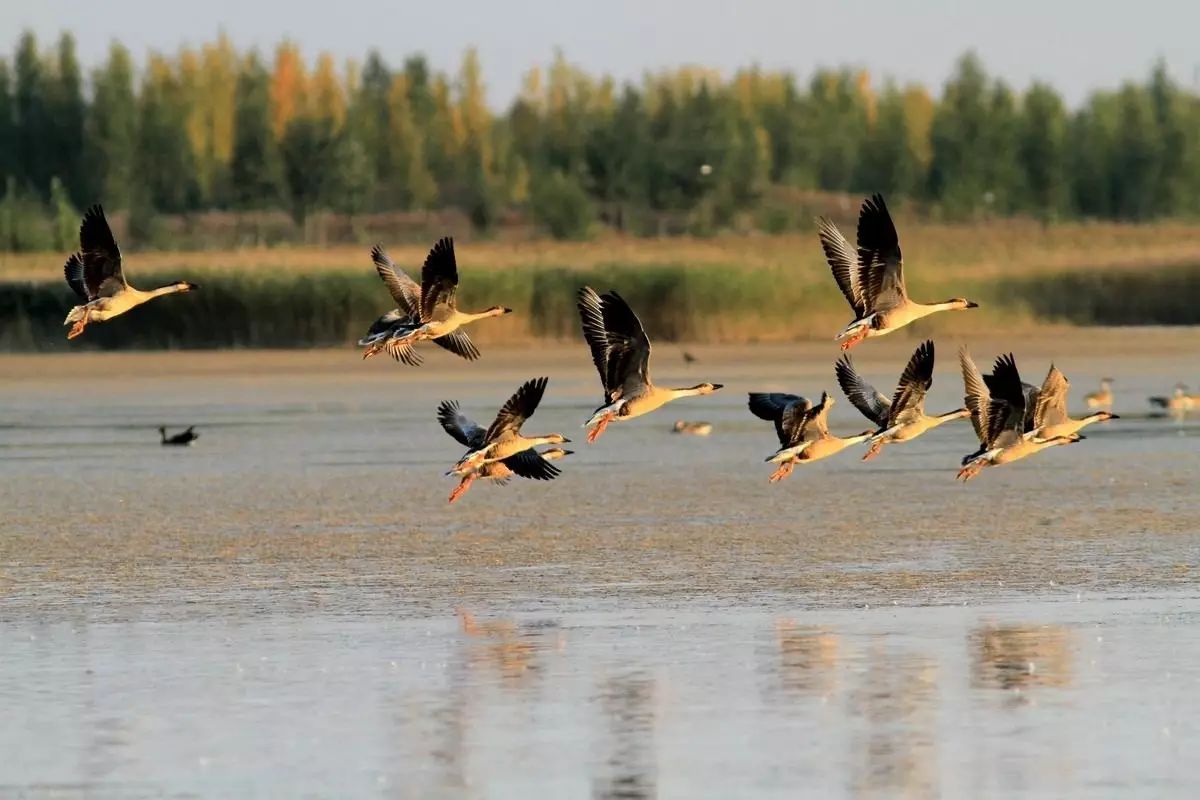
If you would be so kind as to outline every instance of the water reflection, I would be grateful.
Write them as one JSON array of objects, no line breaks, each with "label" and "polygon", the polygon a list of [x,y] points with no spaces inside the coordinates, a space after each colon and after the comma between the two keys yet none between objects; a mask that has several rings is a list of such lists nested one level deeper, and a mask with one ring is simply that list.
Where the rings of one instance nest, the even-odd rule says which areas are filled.
[{"label": "water reflection", "polygon": [[548,623],[522,628],[513,621],[504,619],[480,621],[467,609],[459,608],[457,612],[462,632],[473,639],[467,651],[468,663],[471,669],[493,670],[500,678],[503,685],[515,687],[528,683],[539,670],[538,653],[549,650],[562,651],[566,645],[565,637],[556,625]]},{"label": "water reflection", "polygon": [[657,796],[657,771],[655,753],[655,707],[656,682],[645,673],[634,673],[609,680],[600,686],[597,702],[604,716],[605,728],[597,738],[603,761],[597,764],[597,774],[592,781],[592,797],[632,800]]},{"label": "water reflection", "polygon": [[779,655],[778,672],[779,685],[784,692],[807,695],[829,696],[837,689],[837,663],[839,652],[839,639],[836,634],[824,628],[811,626],[799,626],[791,619],[779,619],[775,625],[775,636]]},{"label": "water reflection", "polygon": [[849,756],[851,793],[856,796],[894,797],[899,796],[927,797],[939,795],[936,740],[939,697],[937,689],[938,670],[934,660],[912,651],[894,649],[877,642],[869,646],[865,654],[865,669],[857,671],[848,695],[848,712],[852,721],[851,752]]},{"label": "water reflection", "polygon": [[1071,629],[1055,625],[1034,626],[1020,625],[988,625],[975,629],[969,636],[971,659],[971,687],[1006,690],[1036,687],[1066,687],[1071,685],[1073,678],[1073,653],[1075,645]]}]

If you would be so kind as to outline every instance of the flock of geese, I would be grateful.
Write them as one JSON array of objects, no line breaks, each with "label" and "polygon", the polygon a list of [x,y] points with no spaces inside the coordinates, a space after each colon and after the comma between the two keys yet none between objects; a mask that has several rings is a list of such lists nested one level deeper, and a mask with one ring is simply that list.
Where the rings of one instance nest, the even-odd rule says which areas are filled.
[{"label": "flock of geese", "polygon": [[[780,447],[765,461],[777,465],[769,480],[773,483],[789,475],[795,466],[828,458],[855,444],[868,443],[864,460],[877,456],[885,446],[910,441],[948,422],[969,417],[980,446],[962,459],[958,478],[968,480],[987,467],[1008,464],[1049,448],[1083,441],[1082,427],[1118,417],[1111,412],[1111,378],[1085,399],[1094,412],[1076,419],[1067,413],[1068,380],[1053,364],[1040,387],[1023,382],[1011,353],[996,357],[990,374],[981,374],[965,347],[957,353],[966,393],[963,407],[930,416],[923,406],[934,377],[934,341],[923,341],[909,359],[890,398],[874,388],[857,371],[848,352],[835,363],[835,377],[843,393],[872,425],[857,435],[839,436],[830,432],[827,419],[835,399],[825,391],[817,403],[795,394],[751,392],[748,403],[751,414],[774,424]],[[908,297],[898,234],[882,196],[875,194],[861,205],[854,247],[826,217],[817,219],[820,242],[836,282],[854,313],[854,319],[835,337],[844,352],[866,339],[886,335],[935,312],[976,308],[978,304],[962,297],[925,305]],[[428,340],[470,362],[481,356],[463,326],[513,311],[499,304],[475,313],[459,310],[456,297],[459,278],[452,239],[442,238],[424,260],[419,284],[394,265],[380,245],[370,251],[375,268],[396,305],[376,320],[359,342],[364,360],[383,351],[407,366],[421,365],[420,343]],[[723,385],[709,382],[673,389],[654,384],[649,373],[651,343],[638,316],[616,290],[600,293],[584,285],[575,298],[583,335],[600,378],[603,400],[584,424],[591,444],[611,425],[648,414],[677,399],[715,393]],[[562,473],[554,463],[573,452],[557,446],[571,441],[560,433],[529,435],[521,430],[544,397],[549,378],[541,377],[524,382],[485,428],[463,414],[457,401],[443,401],[436,416],[444,431],[467,450],[447,473],[461,480],[448,499],[453,503],[478,479],[504,485],[513,477],[550,481]],[[147,292],[133,288],[124,277],[120,251],[100,205],[87,209],[80,228],[80,250],[67,259],[64,270],[67,283],[83,302],[66,315],[69,340],[81,335],[89,323],[106,321],[159,296],[196,290],[199,286],[182,280]],[[1170,397],[1151,398],[1151,402],[1173,411],[1200,408],[1200,399],[1181,386]],[[710,424],[678,421],[675,431],[708,435]],[[162,432],[163,444],[188,444],[197,436],[191,429],[170,439]]]}]

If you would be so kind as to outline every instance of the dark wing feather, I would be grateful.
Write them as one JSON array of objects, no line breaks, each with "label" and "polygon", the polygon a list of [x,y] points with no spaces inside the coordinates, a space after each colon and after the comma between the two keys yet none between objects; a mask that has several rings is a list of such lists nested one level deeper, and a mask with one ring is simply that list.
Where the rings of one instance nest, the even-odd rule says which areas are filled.
[{"label": "dark wing feather", "polygon": [[459,404],[455,401],[444,401],[438,406],[437,413],[438,421],[446,432],[459,443],[470,448],[476,448],[482,444],[486,433],[484,429],[459,411]]},{"label": "dark wing feather", "polygon": [[84,265],[80,253],[76,252],[67,258],[64,267],[64,275],[67,283],[75,294],[86,303],[91,300],[86,289],[84,277]]},{"label": "dark wing feather", "polygon": [[861,270],[857,253],[833,223],[825,217],[818,217],[819,236],[826,258],[836,282],[852,308],[857,318],[861,318],[867,314],[859,279]]},{"label": "dark wing feather", "polygon": [[993,367],[992,375],[985,379],[991,394],[987,445],[992,446],[1007,431],[1023,432],[1024,428],[1026,397],[1013,355],[1009,353],[998,357]]},{"label": "dark wing feather", "polygon": [[530,448],[507,458],[502,461],[513,473],[521,477],[536,480],[552,480],[561,474],[561,470],[540,456],[535,449]]},{"label": "dark wing feather", "polygon": [[372,249],[371,256],[377,272],[401,311],[415,318],[420,314],[420,307],[421,287],[401,270],[396,268],[390,258],[380,244],[376,244]]},{"label": "dark wing feather", "polygon": [[651,348],[650,342],[639,319],[626,302],[614,290],[601,296],[601,307],[608,346],[606,386],[613,392],[631,382],[650,385],[648,366]]},{"label": "dark wing feather", "polygon": [[542,377],[530,380],[523,384],[505,404],[485,434],[485,443],[493,442],[503,433],[509,431],[517,432],[526,419],[532,416],[541,400],[549,378]]},{"label": "dark wing feather", "polygon": [[465,331],[461,330],[433,339],[434,343],[455,354],[469,361],[474,361],[480,357],[480,353]]},{"label": "dark wing feather", "polygon": [[789,446],[794,437],[801,433],[804,417],[811,408],[811,403],[802,397],[786,393],[748,393],[748,407],[756,417],[774,423],[779,440],[783,446]]},{"label": "dark wing feather", "polygon": [[903,263],[896,229],[881,195],[876,194],[864,201],[860,212],[857,233],[860,269],[860,282],[865,308],[868,313],[901,305],[907,299],[903,273]]},{"label": "dark wing feather", "polygon": [[838,384],[848,399],[866,418],[882,428],[886,425],[889,415],[890,401],[862,378],[853,367],[851,359],[848,355],[844,355],[835,363],[835,371]]},{"label": "dark wing feather", "polygon": [[89,208],[85,213],[80,226],[80,251],[84,267],[84,280],[89,297],[94,298],[111,296],[127,287],[123,274],[121,254],[101,206],[97,204]]},{"label": "dark wing feather", "polygon": [[896,424],[901,415],[917,412],[923,412],[924,399],[932,384],[935,355],[933,340],[926,340],[916,349],[903,372],[892,400],[887,422],[888,426]]},{"label": "dark wing feather", "polygon": [[452,238],[447,237],[439,240],[429,252],[422,268],[420,309],[422,322],[427,322],[434,318],[435,311],[440,305],[451,310],[456,307],[456,289],[459,281]]},{"label": "dark wing feather", "polygon": [[577,293],[577,305],[580,315],[582,331],[590,350],[593,362],[600,376],[605,394],[605,405],[611,403],[613,399],[607,380],[608,346],[607,334],[605,330],[601,298],[590,286],[583,286]]}]

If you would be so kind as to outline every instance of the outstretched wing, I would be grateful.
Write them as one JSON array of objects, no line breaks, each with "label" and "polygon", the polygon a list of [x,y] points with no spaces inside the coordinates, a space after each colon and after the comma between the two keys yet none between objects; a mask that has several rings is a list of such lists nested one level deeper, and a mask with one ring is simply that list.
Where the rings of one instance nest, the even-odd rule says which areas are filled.
[{"label": "outstretched wing", "polygon": [[959,351],[959,358],[964,384],[964,404],[970,413],[972,425],[981,444],[987,447],[990,422],[989,416],[990,408],[990,394],[977,367],[964,346]]},{"label": "outstretched wing", "polygon": [[1024,432],[1026,411],[1026,396],[1013,355],[1009,353],[998,357],[993,367],[993,372],[985,381],[991,392],[991,398],[989,406],[988,447],[996,444],[1006,432],[1018,434]]},{"label": "outstretched wing", "polygon": [[902,374],[892,400],[887,422],[889,426],[902,421],[902,417],[919,416],[923,411],[924,399],[932,384],[935,354],[933,340],[926,340],[915,350]]},{"label": "outstretched wing", "polygon": [[64,265],[64,275],[67,283],[75,294],[86,303],[91,300],[86,289],[84,275],[84,265],[80,253],[77,252],[68,257]]},{"label": "outstretched wing", "polygon": [[626,302],[614,290],[601,296],[601,307],[608,346],[606,386],[614,391],[620,388],[623,395],[631,395],[650,384],[648,365],[651,349],[650,342],[639,319]]},{"label": "outstretched wing", "polygon": [[838,384],[850,402],[869,420],[881,427],[885,426],[889,417],[890,401],[860,376],[854,368],[849,355],[845,354],[835,363],[835,371]]},{"label": "outstretched wing", "polygon": [[860,282],[860,266],[857,253],[834,224],[824,216],[817,219],[820,241],[834,278],[858,319],[867,314]]},{"label": "outstretched wing", "polygon": [[371,256],[377,272],[401,311],[415,318],[420,314],[421,287],[406,274],[395,266],[380,243],[372,247]]},{"label": "outstretched wing", "polygon": [[552,480],[561,474],[561,470],[540,456],[535,449],[531,448],[502,460],[503,464],[509,468],[513,473],[521,477],[536,480]]},{"label": "outstretched wing", "polygon": [[433,319],[436,311],[453,311],[456,307],[456,290],[459,282],[452,238],[447,237],[439,240],[429,252],[422,268],[421,295],[420,301],[421,321],[427,322]]},{"label": "outstretched wing", "polygon": [[857,235],[860,269],[860,282],[867,313],[897,307],[907,301],[903,272],[903,263],[896,230],[882,196],[876,194],[864,201],[860,212]]},{"label": "outstretched wing", "polygon": [[487,431],[459,411],[459,404],[455,401],[444,401],[438,406],[437,413],[438,421],[446,432],[459,443],[470,448],[478,448],[483,442]]},{"label": "outstretched wing", "polygon": [[455,354],[469,361],[474,361],[480,357],[480,353],[465,331],[460,329],[452,333],[433,339],[434,343]]},{"label": "outstretched wing", "polygon": [[790,446],[795,438],[801,433],[803,421],[807,413],[811,408],[811,402],[802,397],[787,393],[748,393],[748,408],[757,417],[774,423],[777,435],[782,446]]},{"label": "outstretched wing", "polygon": [[611,403],[613,399],[611,389],[607,383],[608,343],[607,334],[605,330],[601,297],[589,286],[582,286],[577,293],[577,307],[580,315],[582,331],[590,350],[593,362],[599,374],[605,394],[605,404]]},{"label": "outstretched wing", "polygon": [[521,386],[499,411],[496,418],[486,431],[484,442],[489,443],[495,441],[506,432],[518,433],[525,420],[532,416],[541,400],[549,378],[542,377],[530,380]]},{"label": "outstretched wing", "polygon": [[1033,423],[1034,427],[1039,428],[1049,425],[1057,425],[1068,421],[1069,417],[1067,411],[1067,396],[1070,385],[1064,374],[1052,364],[1036,398]]},{"label": "outstretched wing", "polygon": [[80,228],[80,251],[84,268],[84,281],[89,298],[109,297],[125,289],[127,284],[123,275],[121,254],[101,206],[97,204],[86,210]]},{"label": "outstretched wing", "polygon": [[823,392],[820,403],[808,410],[804,417],[802,428],[800,432],[799,440],[813,440],[829,436],[827,421],[829,412],[833,404],[832,399],[827,392]]}]

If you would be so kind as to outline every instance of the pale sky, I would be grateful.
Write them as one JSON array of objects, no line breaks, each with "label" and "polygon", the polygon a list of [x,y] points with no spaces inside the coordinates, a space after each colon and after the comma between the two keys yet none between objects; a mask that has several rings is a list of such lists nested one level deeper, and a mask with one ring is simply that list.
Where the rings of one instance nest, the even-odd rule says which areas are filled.
[{"label": "pale sky", "polygon": [[590,71],[635,80],[645,71],[688,63],[714,67],[727,74],[750,63],[789,70],[806,79],[818,66],[863,66],[875,76],[922,82],[938,91],[960,53],[974,48],[990,72],[1021,88],[1035,78],[1052,82],[1073,106],[1095,88],[1112,88],[1127,79],[1143,80],[1158,57],[1164,59],[1176,80],[1195,89],[1200,75],[1200,3],[1195,0],[1138,0],[1132,3],[1103,0],[824,0],[691,0],[682,3],[657,0],[510,0],[421,0],[207,0],[184,2],[165,0],[10,0],[0,3],[1,50],[11,54],[20,30],[31,28],[45,46],[65,28],[75,32],[85,66],[101,62],[111,39],[120,39],[140,60],[149,49],[172,51],[182,43],[203,43],[223,28],[239,47],[257,45],[267,50],[286,36],[299,43],[310,60],[323,49],[340,59],[361,58],[374,46],[395,66],[412,51],[424,52],[436,69],[456,69],[465,46],[478,47],[492,106],[504,107],[518,90],[522,74],[535,63],[547,64],[560,46],[570,61]]}]

